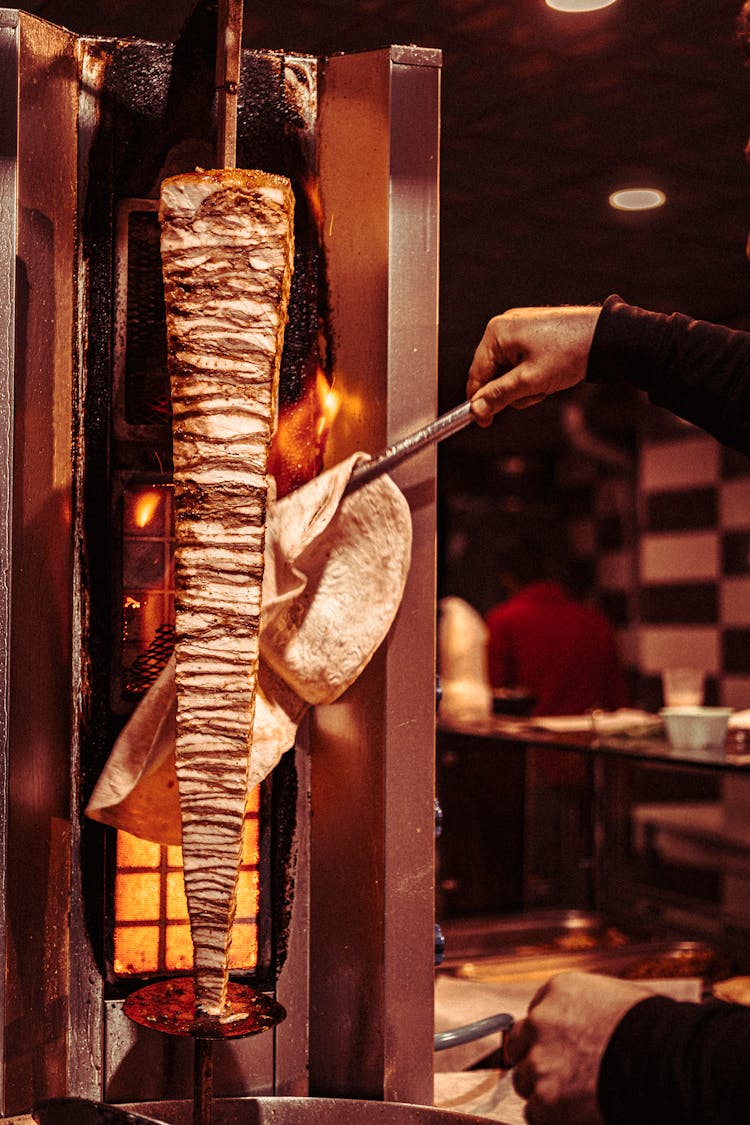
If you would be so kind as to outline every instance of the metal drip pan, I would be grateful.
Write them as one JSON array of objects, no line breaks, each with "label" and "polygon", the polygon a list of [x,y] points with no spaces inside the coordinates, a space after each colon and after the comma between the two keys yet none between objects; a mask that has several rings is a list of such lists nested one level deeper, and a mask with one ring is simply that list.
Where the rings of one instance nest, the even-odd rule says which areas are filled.
[{"label": "metal drip pan", "polygon": [[648,980],[696,977],[710,983],[730,974],[731,968],[726,959],[701,941],[672,940],[663,936],[634,933],[585,912],[550,912],[520,919],[488,920],[446,929],[446,958],[440,970],[463,979],[489,981],[543,980],[558,972],[571,969],[591,971],[634,980]]},{"label": "metal drip pan", "polygon": [[722,973],[719,961],[711,949],[699,942],[656,942],[610,949],[591,949],[583,951],[499,956],[463,963],[453,969],[455,975],[463,979],[488,982],[495,981],[545,980],[552,975],[567,970],[584,970],[632,980],[664,980],[682,978],[700,978],[705,981],[715,979]]},{"label": "metal drip pan", "polygon": [[[488,1118],[410,1104],[349,1099],[291,1097],[217,1098],[213,1104],[213,1125],[488,1125]],[[47,1101],[35,1109],[34,1118],[40,1125],[183,1125],[192,1125],[193,1101],[168,1101],[111,1106],[69,1098]]]},{"label": "metal drip pan", "polygon": [[606,943],[609,924],[599,915],[589,911],[552,909],[526,912],[520,915],[484,916],[445,920],[441,924],[446,943],[445,956],[451,961],[495,955],[502,951],[517,951],[531,947],[547,946],[562,940],[601,944]]}]

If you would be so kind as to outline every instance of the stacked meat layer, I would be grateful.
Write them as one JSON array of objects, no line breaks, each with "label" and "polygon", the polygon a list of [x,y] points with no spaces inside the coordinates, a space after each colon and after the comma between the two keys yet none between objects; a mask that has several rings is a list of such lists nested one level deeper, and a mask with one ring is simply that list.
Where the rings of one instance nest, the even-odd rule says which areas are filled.
[{"label": "stacked meat layer", "polygon": [[193,935],[196,1014],[219,1018],[225,1013],[228,957],[241,852],[249,754],[256,691],[267,484],[267,454],[275,422],[278,377],[293,261],[293,195],[287,179],[255,171],[227,169],[176,176],[163,182],[161,197],[162,251],[172,403],[176,524],[175,568],[177,725],[176,764],[181,806],[185,885]]}]

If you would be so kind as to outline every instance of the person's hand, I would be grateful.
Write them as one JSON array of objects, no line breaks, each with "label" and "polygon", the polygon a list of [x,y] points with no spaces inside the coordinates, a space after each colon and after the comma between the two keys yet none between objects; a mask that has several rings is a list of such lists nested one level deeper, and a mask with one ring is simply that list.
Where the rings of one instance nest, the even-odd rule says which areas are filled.
[{"label": "person's hand", "polygon": [[519,1095],[527,1100],[525,1115],[530,1125],[604,1125],[597,1101],[597,1085],[600,1065],[606,1046],[619,1021],[630,1008],[651,994],[647,988],[631,982],[583,972],[563,972],[550,979],[533,997],[526,1019],[518,1022],[506,1035],[505,1050],[508,1063],[513,1066],[513,1085]]},{"label": "person's hand", "polygon": [[536,404],[551,394],[575,385],[585,377],[591,344],[600,311],[600,307],[582,306],[512,309],[490,320],[474,355],[467,381],[467,398],[472,399],[472,412],[479,425],[489,426],[494,415],[509,405],[520,409]]}]

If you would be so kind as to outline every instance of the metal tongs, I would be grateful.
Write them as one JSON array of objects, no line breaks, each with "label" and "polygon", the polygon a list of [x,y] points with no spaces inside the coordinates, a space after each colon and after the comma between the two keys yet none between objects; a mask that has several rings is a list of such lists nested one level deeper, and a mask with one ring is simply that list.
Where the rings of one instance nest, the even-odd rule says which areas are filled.
[{"label": "metal tongs", "polygon": [[352,491],[361,485],[393,469],[405,460],[433,443],[438,442],[466,427],[473,419],[470,402],[466,401],[425,426],[419,429],[373,456],[371,460],[359,464],[353,469],[346,491]]}]

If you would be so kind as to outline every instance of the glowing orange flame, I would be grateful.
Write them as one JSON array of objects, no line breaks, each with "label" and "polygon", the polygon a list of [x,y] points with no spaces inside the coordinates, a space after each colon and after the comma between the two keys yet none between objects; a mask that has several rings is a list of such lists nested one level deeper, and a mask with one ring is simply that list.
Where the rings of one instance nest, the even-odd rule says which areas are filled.
[{"label": "glowing orange flame", "polygon": [[156,492],[151,491],[141,494],[135,504],[133,516],[134,522],[138,527],[143,528],[147,526],[153,518],[156,512],[160,502],[160,495]]},{"label": "glowing orange flame", "polygon": [[322,469],[327,436],[340,405],[340,396],[332,389],[324,372],[319,368],[309,378],[298,401],[282,408],[269,456],[269,470],[276,479],[277,493],[280,497],[297,488],[317,475]]},{"label": "glowing orange flame", "polygon": [[305,194],[312,217],[319,230],[322,228],[323,218],[323,210],[319,187],[318,183],[313,180],[306,180],[303,185]]},{"label": "glowing orange flame", "polygon": [[[325,381],[325,391],[322,392],[321,416],[318,425],[317,435],[321,439],[330,429],[341,406],[341,396],[332,388],[328,387],[327,381]],[[321,373],[318,374],[318,393],[321,394],[320,383]]]}]

